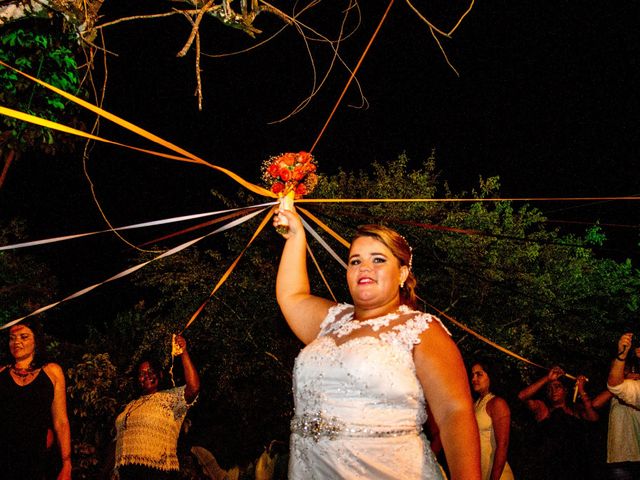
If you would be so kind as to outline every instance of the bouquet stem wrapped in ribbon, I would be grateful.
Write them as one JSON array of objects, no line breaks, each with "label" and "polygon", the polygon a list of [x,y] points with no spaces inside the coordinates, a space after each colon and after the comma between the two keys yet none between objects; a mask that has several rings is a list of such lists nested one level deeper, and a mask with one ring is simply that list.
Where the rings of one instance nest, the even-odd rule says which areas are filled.
[{"label": "bouquet stem wrapped in ribbon", "polygon": [[[317,168],[314,157],[308,152],[293,153],[289,152],[270,158],[263,163],[262,170],[262,178],[272,192],[278,194],[280,203],[279,207],[280,211],[293,209],[294,200],[312,192],[317,183],[318,178],[315,172]],[[279,233],[284,234],[288,232],[288,225],[285,217],[279,217],[276,229]]]}]

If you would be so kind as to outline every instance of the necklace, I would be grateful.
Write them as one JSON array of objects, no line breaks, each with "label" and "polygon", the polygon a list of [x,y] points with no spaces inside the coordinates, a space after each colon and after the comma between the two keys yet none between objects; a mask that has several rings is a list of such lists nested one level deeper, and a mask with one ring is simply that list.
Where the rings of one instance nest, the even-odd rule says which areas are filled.
[{"label": "necklace", "polygon": [[11,366],[11,370],[16,377],[23,383],[26,383],[30,377],[31,377],[35,374],[35,370],[31,367],[25,368],[19,368],[14,365]]}]

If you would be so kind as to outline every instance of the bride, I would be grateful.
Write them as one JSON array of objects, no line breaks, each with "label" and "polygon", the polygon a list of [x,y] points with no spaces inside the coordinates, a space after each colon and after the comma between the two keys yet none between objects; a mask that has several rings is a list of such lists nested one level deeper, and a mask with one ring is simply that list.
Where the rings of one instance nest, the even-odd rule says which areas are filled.
[{"label": "bride", "polygon": [[295,212],[281,211],[289,225],[276,282],[277,299],[284,316],[293,332],[306,346],[296,359],[294,370],[295,415],[291,423],[289,479],[443,479],[441,471],[422,431],[428,404],[439,429],[452,480],[480,480],[479,440],[472,402],[461,355],[445,328],[436,317],[416,310],[415,278],[411,270],[412,252],[404,237],[381,225],[360,226],[351,244],[346,277],[353,304],[340,304],[311,294],[306,266],[306,240],[301,221]]}]

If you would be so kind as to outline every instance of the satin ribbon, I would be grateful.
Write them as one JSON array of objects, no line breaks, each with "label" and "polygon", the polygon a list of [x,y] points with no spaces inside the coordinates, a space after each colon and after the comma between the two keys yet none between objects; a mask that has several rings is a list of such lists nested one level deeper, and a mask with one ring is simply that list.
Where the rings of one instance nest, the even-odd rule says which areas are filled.
[{"label": "satin ribbon", "polygon": [[220,279],[209,295],[209,296],[199,307],[186,324],[182,331],[183,332],[194,322],[217,291],[225,282],[237,265],[243,255],[258,235],[263,229],[267,222],[273,215],[276,209],[275,205],[261,222],[248,243],[230,266],[225,272]]},{"label": "satin ribbon", "polygon": [[227,213],[270,206],[278,202],[269,202],[247,207],[241,207],[233,209],[222,210],[197,214],[175,217],[129,225],[115,228],[64,236],[56,237],[2,246],[0,246],[0,251],[7,250],[13,250],[21,248],[29,247],[54,243],[105,233],[135,229],[161,225],[185,221]]},{"label": "satin ribbon", "polygon": [[201,164],[224,173],[249,190],[264,197],[277,198],[276,194],[264,188],[249,182],[228,169],[211,164],[178,146],[159,137],[105,110],[69,93],[21,71],[1,61],[1,65],[60,95],[70,101],[94,113],[119,125],[128,130],[181,155],[181,157],[133,147],[101,138],[45,119],[0,106],[0,113],[14,118],[94,140],[121,146],[142,152],[175,160]]},{"label": "satin ribbon", "polygon": [[119,273],[101,282],[94,284],[76,292],[58,301],[40,308],[22,317],[13,320],[1,326],[0,330],[7,329],[25,319],[48,310],[64,302],[81,296],[109,282],[125,277],[151,263],[179,252],[191,246],[205,238],[220,232],[227,230],[247,221],[266,210],[262,209],[246,215],[223,226],[207,234],[179,245],[150,260],[134,266]]}]

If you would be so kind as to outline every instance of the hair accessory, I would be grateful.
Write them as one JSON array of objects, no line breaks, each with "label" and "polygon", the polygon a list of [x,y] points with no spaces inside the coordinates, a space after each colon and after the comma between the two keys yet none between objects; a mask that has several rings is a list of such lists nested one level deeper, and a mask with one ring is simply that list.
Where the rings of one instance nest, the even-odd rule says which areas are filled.
[{"label": "hair accessory", "polygon": [[411,246],[407,240],[404,236],[398,233],[398,234],[404,241],[410,252],[410,255],[408,265],[408,266],[411,271],[412,267],[413,251],[413,250]]}]

